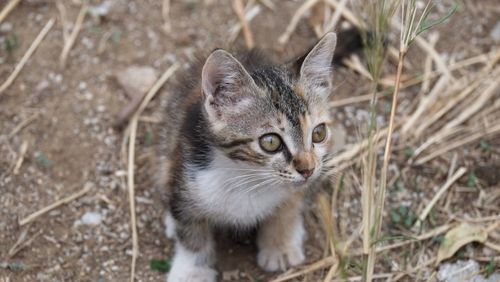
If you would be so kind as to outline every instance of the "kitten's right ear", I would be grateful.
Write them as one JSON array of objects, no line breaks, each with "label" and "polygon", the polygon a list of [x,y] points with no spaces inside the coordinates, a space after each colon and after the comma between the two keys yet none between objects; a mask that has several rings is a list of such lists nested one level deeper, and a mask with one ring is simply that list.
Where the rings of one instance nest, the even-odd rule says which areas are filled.
[{"label": "kitten's right ear", "polygon": [[202,90],[205,97],[205,107],[210,116],[217,118],[221,118],[224,114],[241,111],[250,105],[255,96],[257,87],[251,77],[238,60],[230,54],[222,49],[217,49],[207,59],[203,67],[202,74]]}]

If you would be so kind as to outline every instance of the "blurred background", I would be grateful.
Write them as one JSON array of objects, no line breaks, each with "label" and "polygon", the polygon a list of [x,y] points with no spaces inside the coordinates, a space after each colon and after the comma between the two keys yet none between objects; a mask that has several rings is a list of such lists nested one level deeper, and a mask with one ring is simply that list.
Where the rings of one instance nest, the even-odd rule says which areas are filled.
[{"label": "blurred background", "polygon": [[[342,31],[363,21],[366,14],[345,0],[306,1],[264,0],[233,1],[215,0],[132,1],[128,0],[1,0],[0,8],[0,281],[125,281],[130,279],[135,225],[138,248],[135,275],[137,281],[163,281],[173,249],[163,232],[164,195],[154,184],[154,145],[158,140],[159,115],[176,80],[190,74],[186,71],[190,63],[217,47],[243,49],[257,47],[278,60],[290,59],[302,55],[328,30]],[[411,46],[405,60],[397,112],[382,229],[383,236],[378,245],[375,278],[394,281],[499,281],[500,247],[500,52],[500,6],[498,0],[463,0],[448,20],[424,34]],[[294,276],[295,269],[284,275],[262,273],[255,264],[256,250],[251,241],[234,242],[223,239],[219,243],[219,269],[222,281],[269,281],[280,277],[292,281],[361,280],[363,251],[361,239],[363,170],[363,144],[369,119],[372,82],[362,51],[335,65],[336,88],[331,102],[333,118],[345,129],[346,147],[334,161],[341,169],[319,192],[329,203],[320,205],[313,197],[305,216],[309,234],[306,246],[307,262],[299,270],[304,274]],[[388,123],[398,60],[399,32],[397,23],[387,31],[387,57],[377,89],[376,122],[379,132],[383,133]],[[130,121],[142,101],[147,101],[136,116],[134,180],[136,222],[131,224],[128,180]],[[456,5],[452,0],[435,1],[431,20],[445,15]],[[163,87],[151,100],[143,97],[155,85]],[[375,149],[381,157],[382,148],[377,140]],[[427,2],[417,1],[417,7],[423,8]]]}]

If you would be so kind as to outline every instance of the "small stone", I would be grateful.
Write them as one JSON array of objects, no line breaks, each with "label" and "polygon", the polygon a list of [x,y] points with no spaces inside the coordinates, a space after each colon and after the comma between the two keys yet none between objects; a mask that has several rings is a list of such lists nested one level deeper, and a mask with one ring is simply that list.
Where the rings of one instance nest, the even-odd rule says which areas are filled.
[{"label": "small stone", "polygon": [[499,43],[500,41],[500,21],[498,21],[491,31],[490,34],[490,35],[495,42]]},{"label": "small stone", "polygon": [[47,80],[43,80],[39,82],[36,87],[35,86],[36,91],[40,92],[48,88],[50,84],[49,83]]},{"label": "small stone", "polygon": [[111,9],[113,5],[113,1],[105,0],[107,1],[103,1],[101,4],[89,7],[88,12],[91,16],[96,17],[106,16],[109,12]]},{"label": "small stone", "polygon": [[83,91],[83,90],[87,89],[87,83],[82,81],[83,82],[79,82],[79,86],[78,84],[79,89]]},{"label": "small stone", "polygon": [[87,37],[84,37],[81,39],[81,43],[88,49],[89,49],[89,50],[94,48],[94,44],[91,39]]},{"label": "small stone", "polygon": [[13,24],[9,22],[5,22],[0,25],[0,31],[3,32],[8,32],[12,31],[13,27]]},{"label": "small stone", "polygon": [[490,282],[499,281],[500,274],[496,273],[486,278],[481,274],[479,263],[473,260],[459,260],[452,263],[445,263],[440,265],[437,276],[438,281],[443,282],[463,281],[478,282]]},{"label": "small stone", "polygon": [[96,212],[86,212],[79,221],[80,224],[85,225],[95,225],[100,224],[103,218],[103,217],[100,213]]},{"label": "small stone", "polygon": [[140,96],[148,91],[152,86],[157,79],[157,74],[156,70],[150,67],[140,66],[133,66],[117,72],[115,76],[117,80],[120,85],[126,92],[129,97]]}]

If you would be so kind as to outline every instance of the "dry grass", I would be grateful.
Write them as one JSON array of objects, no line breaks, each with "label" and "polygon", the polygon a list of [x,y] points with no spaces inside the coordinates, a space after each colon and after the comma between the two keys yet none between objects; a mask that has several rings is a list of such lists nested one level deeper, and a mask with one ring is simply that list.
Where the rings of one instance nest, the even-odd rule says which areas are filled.
[{"label": "dry grass", "polygon": [[[438,47],[443,34],[435,33],[419,37],[416,28],[424,22],[406,6],[403,20],[387,21],[391,25],[379,31],[379,44],[386,34],[402,34],[400,46],[393,42],[375,46],[376,50],[363,58],[353,57],[344,62],[358,77],[360,84],[371,85],[368,94],[333,100],[329,105],[333,108],[352,106],[369,109],[379,116],[381,105],[390,106],[390,115],[383,127],[377,128],[373,119],[367,121],[370,129],[363,140],[349,145],[328,163],[336,167],[335,174],[341,174],[331,191],[322,191],[317,210],[325,237],[325,254],[316,261],[275,277],[273,282],[290,281],[301,281],[302,277],[314,277],[319,281],[369,281],[377,279],[398,280],[432,280],[436,275],[436,264],[439,245],[436,241],[462,222],[469,222],[489,235],[484,245],[474,246],[474,250],[488,249],[493,255],[487,257],[479,251],[465,255],[486,265],[490,260],[499,261],[500,243],[498,207],[500,196],[498,185],[491,187],[475,178],[474,171],[478,165],[471,156],[472,145],[480,146],[491,155],[499,150],[483,144],[500,135],[500,80],[500,49],[496,48],[482,54],[472,52],[472,56],[454,61],[453,56],[445,58]],[[130,113],[131,117],[122,142],[122,154],[126,160],[132,251],[130,274],[131,282],[135,277],[140,238],[138,233],[135,200],[137,165],[136,155],[139,121],[158,123],[158,118],[142,115],[148,104],[161,87],[179,68],[177,64],[169,68],[142,99],[138,108]],[[292,44],[297,27],[313,16],[311,11],[318,5],[323,5],[324,13],[323,21],[311,27],[318,37],[330,30],[340,30],[340,23],[348,23],[357,27],[370,26],[360,19],[364,11],[355,11],[348,0],[307,0],[299,5],[279,38],[273,39],[281,46]],[[228,41],[235,40],[241,30],[248,49],[259,45],[253,35],[252,19],[262,13],[276,13],[278,1],[262,0],[258,1],[233,1],[235,25],[228,30]],[[407,184],[414,179],[416,184],[429,169],[433,175],[422,191],[406,190],[404,195],[419,194],[411,199],[410,207],[414,213],[414,221],[406,227],[394,223],[389,215],[398,207],[399,202],[408,201],[408,197],[388,195],[399,181]],[[20,220],[19,225],[25,229],[8,253],[10,258],[27,247],[44,231],[40,230],[28,239],[27,232],[29,225],[47,213],[87,194],[92,189],[88,186],[76,193],[53,203]],[[65,64],[84,23],[87,7],[86,2],[74,1],[72,5],[80,9],[71,33],[68,28],[66,9],[59,0],[57,6],[61,16],[63,47],[60,59],[61,65]],[[54,24],[55,20],[51,19],[46,24],[0,87],[0,95],[11,86]],[[12,151],[12,164],[9,168],[15,176],[23,172],[29,144],[23,140],[18,149]],[[162,24],[168,33],[173,32],[174,16],[170,1],[164,0],[162,4]],[[39,116],[35,113],[22,120],[1,141],[10,146],[9,142]],[[10,0],[0,12],[0,24],[20,1]],[[411,42],[418,47],[421,60],[408,60],[406,56]],[[413,101],[404,107],[398,100]],[[403,256],[408,249],[412,252],[411,258]],[[362,226],[352,223],[362,217]],[[205,6],[214,5],[213,1],[205,1]],[[411,152],[406,156],[404,150],[409,148]],[[362,105],[371,101],[371,106]]]},{"label": "dry grass", "polygon": [[[64,47],[63,47],[60,58],[60,64],[63,69],[66,65],[69,53],[77,38],[87,13],[88,5],[84,3],[81,7],[78,15],[75,21],[75,23],[70,34],[65,37]],[[63,28],[63,30],[68,30],[68,28]],[[63,24],[65,24],[64,21]]]},{"label": "dry grass", "polygon": [[129,198],[130,216],[132,235],[132,255],[130,275],[130,281],[134,281],[135,279],[136,262],[139,250],[139,246],[137,228],[137,222],[135,208],[135,183],[134,179],[135,173],[135,152],[136,136],[139,118],[149,103],[159,90],[165,83],[175,72],[179,66],[178,64],[174,64],[164,72],[162,76],[155,82],[144,98],[136,111],[133,115],[129,123],[129,127],[127,128],[125,136],[127,136],[129,145],[128,147],[127,170],[127,183]]},{"label": "dry grass", "polygon": [[[418,27],[425,21],[417,16],[417,10],[410,7],[414,2],[405,3],[404,17],[402,27],[392,26],[402,30],[399,58],[397,68],[394,93],[392,97],[389,126],[375,135],[368,134],[368,138],[346,150],[330,162],[344,168],[353,164],[353,159],[357,156],[362,159],[363,177],[362,201],[363,213],[363,247],[361,251],[355,251],[354,254],[365,254],[366,269],[362,276],[352,277],[348,281],[357,280],[370,281],[378,277],[391,278],[396,281],[423,269],[431,267],[436,260],[432,258],[416,267],[410,268],[399,274],[395,273],[373,274],[376,254],[418,242],[432,239],[450,229],[451,225],[444,223],[433,230],[421,235],[422,224],[438,202],[446,195],[450,197],[449,188],[466,174],[467,169],[462,167],[453,174],[422,209],[413,229],[414,235],[408,235],[414,239],[383,246],[377,246],[372,242],[379,239],[384,224],[382,218],[388,179],[387,175],[390,157],[394,154],[391,149],[391,138],[386,138],[385,147],[379,181],[377,186],[376,175],[377,152],[379,148],[381,135],[392,137],[395,132],[399,135],[399,139],[422,144],[416,151],[407,164],[421,165],[446,153],[468,144],[498,133],[498,127],[493,121],[474,129],[463,126],[480,113],[485,115],[497,112],[499,105],[486,106],[498,93],[498,79],[492,79],[499,76],[495,69],[497,58],[496,54],[483,54],[452,65],[444,61],[434,47],[440,36],[436,33],[432,34],[428,42],[418,36]],[[424,73],[416,82],[405,83],[401,81],[405,57],[412,42],[414,42],[428,55],[423,65]],[[395,126],[397,100],[400,87],[405,88],[417,84],[422,84],[417,106],[408,115],[399,117],[403,121],[400,131]],[[330,106],[336,107],[377,100],[381,95],[375,91],[371,94],[333,101]],[[471,84],[469,72],[462,72],[463,76],[452,74],[452,70],[478,63],[486,65]],[[370,79],[377,77],[377,64],[382,64],[382,60],[372,63],[370,74],[356,63],[350,62],[346,65]],[[357,26],[365,26],[355,18],[355,14],[344,8],[341,3],[331,0],[328,3],[342,11],[346,19]],[[450,165],[450,173],[454,172],[456,157]],[[449,111],[455,107],[463,107],[464,111]],[[384,57],[375,51],[366,55]],[[430,151],[428,155],[418,158],[423,151]],[[432,70],[432,61],[438,69]],[[421,136],[430,136],[427,142]],[[464,134],[468,134],[466,138],[458,138]],[[436,150],[436,143],[442,147]],[[425,9],[431,9],[430,3]],[[336,236],[339,241],[338,234],[326,236]],[[466,99],[471,94],[474,98]],[[298,14],[304,13],[300,8]],[[436,108],[436,104],[444,106]],[[450,100],[449,97],[458,97]],[[494,250],[497,246],[491,246]]]},{"label": "dry grass", "polygon": [[12,84],[23,68],[29,59],[31,57],[54,24],[55,20],[51,18],[45,25],[40,32],[28,49],[9,77],[0,86],[0,97],[8,87]]}]

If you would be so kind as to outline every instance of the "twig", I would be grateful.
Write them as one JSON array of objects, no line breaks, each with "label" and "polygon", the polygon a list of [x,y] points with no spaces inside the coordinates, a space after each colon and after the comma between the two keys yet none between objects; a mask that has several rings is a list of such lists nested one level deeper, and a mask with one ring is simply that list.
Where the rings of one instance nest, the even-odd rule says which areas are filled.
[{"label": "twig", "polygon": [[52,27],[55,21],[52,17],[46,24],[25,53],[18,64],[16,66],[14,70],[4,83],[0,87],[0,95],[11,85],[29,59]]},{"label": "twig", "polygon": [[432,258],[422,263],[420,263],[416,266],[412,268],[411,269],[399,274],[392,280],[390,281],[397,281],[403,277],[421,269],[424,267],[426,267],[433,264],[436,260],[436,258]]},{"label": "twig", "polygon": [[[432,70],[432,57],[428,54],[424,62],[424,71],[422,83],[420,93],[427,93],[430,87],[430,83],[431,79],[430,75]],[[437,33],[433,33],[429,35],[429,42],[430,44],[434,49],[436,44],[439,39],[439,34]]]},{"label": "twig", "polygon": [[488,241],[487,241],[483,244],[487,247],[500,253],[500,246]]},{"label": "twig", "polygon": [[419,159],[415,162],[417,165],[421,165],[447,152],[464,145],[475,141],[486,136],[492,135],[500,133],[500,124],[496,124],[496,126],[491,127],[487,129],[483,132],[478,132],[467,137],[459,140],[450,144],[448,144],[444,147],[435,151],[428,155]]},{"label": "twig", "polygon": [[14,176],[18,174],[24,160],[24,157],[26,153],[28,146],[28,142],[24,140],[21,146],[18,159],[15,165],[13,172]]},{"label": "twig", "polygon": [[[455,90],[455,85],[459,88],[465,87],[458,95],[454,95],[453,98],[448,101],[444,106],[439,109],[436,113],[432,114],[421,121],[420,125],[414,130],[414,136],[418,137],[427,129],[452,109],[460,102],[473,92],[476,87],[480,84],[481,80],[479,79],[474,82],[466,87],[464,85],[466,81],[464,79],[463,84],[460,80],[457,84],[455,84],[451,90]],[[442,132],[438,133],[442,135]]]},{"label": "twig", "polygon": [[319,1],[320,0],[308,0],[299,7],[293,16],[291,20],[284,33],[279,37],[278,42],[281,46],[285,45],[288,41],[291,35],[294,31],[296,27],[303,15]]},{"label": "twig", "polygon": [[419,228],[421,224],[425,219],[436,203],[449,188],[461,177],[465,174],[467,170],[463,167],[461,167],[455,172],[451,178],[446,181],[446,182],[439,190],[434,196],[430,202],[428,203],[426,207],[419,216],[417,221],[414,226],[415,228]]},{"label": "twig", "polygon": [[7,139],[11,139],[13,137],[22,130],[26,126],[37,118],[39,114],[37,113],[35,113],[20,123],[8,134]]},{"label": "twig", "polygon": [[443,74],[449,77],[451,81],[455,81],[456,79],[451,73],[450,69],[448,68],[446,64],[443,60],[440,55],[432,45],[420,37],[417,37],[415,40],[416,44],[424,51],[428,53],[433,59],[435,63],[437,68],[441,70]]},{"label": "twig", "polygon": [[[415,237],[414,239],[410,240],[401,241],[393,244],[379,247],[376,248],[376,253],[391,250],[398,248],[417,242],[433,238],[447,231],[452,227],[455,225],[451,224],[445,224],[447,225],[440,226],[424,234]],[[358,256],[363,255],[363,250],[359,249],[360,250],[355,250],[351,252],[350,253],[351,256]]]},{"label": "twig", "polygon": [[446,76],[442,76],[434,86],[430,93],[420,99],[419,104],[417,108],[413,113],[407,120],[403,126],[401,132],[405,135],[409,133],[409,131],[415,129],[415,123],[422,121],[421,117],[428,108],[437,101],[438,97],[442,94],[443,90],[448,86],[449,78]]},{"label": "twig", "polygon": [[130,281],[134,282],[135,276],[136,261],[139,249],[138,242],[138,237],[136,220],[135,207],[135,200],[134,177],[135,149],[135,143],[137,127],[137,119],[135,115],[131,120],[130,127],[130,131],[128,153],[128,164],[127,183],[128,189],[131,218],[132,240],[133,243]]},{"label": "twig", "polygon": [[[352,276],[354,277],[349,277],[345,279],[338,279],[331,281],[334,282],[347,282],[345,281],[351,282],[362,281],[364,277],[360,276]],[[372,278],[377,279],[389,278],[393,276],[393,273],[378,273],[380,274],[376,274],[372,275]],[[391,281],[390,278],[389,281]]]},{"label": "twig", "polygon": [[335,11],[330,21],[326,27],[323,31],[326,33],[334,30],[336,26],[339,21],[343,11],[345,9],[347,2],[347,0],[341,0],[340,4],[335,8]]},{"label": "twig", "polygon": [[304,269],[275,279],[270,281],[271,282],[280,282],[287,281],[314,271],[328,267],[335,263],[337,261],[333,256],[329,256],[325,258],[309,265],[304,267]]},{"label": "twig", "polygon": [[[256,15],[257,16],[261,11],[261,7],[260,5],[256,5],[246,11],[245,14],[245,18],[246,22],[250,23]],[[228,41],[231,43],[235,41],[238,35],[242,28],[241,24],[242,23],[238,22],[233,26],[231,27],[229,33],[230,33]]]},{"label": "twig", "polygon": [[273,11],[275,10],[275,6],[273,2],[270,0],[259,0],[259,2],[260,2],[269,9]]},{"label": "twig", "polygon": [[242,27],[244,37],[247,48],[248,49],[253,49],[255,45],[253,37],[253,35],[250,28],[245,16],[245,11],[243,5],[242,0],[234,0],[233,3],[233,8],[237,16]]},{"label": "twig", "polygon": [[[364,95],[356,96],[337,100],[333,100],[333,101],[329,103],[329,107],[333,108],[338,107],[342,107],[347,105],[359,103],[364,102],[368,102],[372,100],[373,96],[373,94],[366,94]],[[376,93],[377,99],[383,97],[382,92]]]},{"label": "twig", "polygon": [[[362,23],[358,19],[351,11],[345,8],[341,10],[342,16],[348,21],[356,27],[358,28],[362,28],[363,27]],[[325,0],[325,4],[326,3],[335,9],[339,9],[340,5],[337,0]]]},{"label": "twig", "polygon": [[[8,254],[8,258],[11,258],[24,248],[30,245],[38,236],[42,234],[44,230],[42,229],[36,233],[29,239],[26,241],[22,243],[21,244],[21,240],[18,240],[18,241],[14,247],[9,250]],[[21,238],[22,237],[18,238],[21,239]],[[26,231],[28,230],[27,228]]]},{"label": "twig", "polygon": [[500,221],[500,215],[494,215],[492,216],[483,217],[477,218],[457,218],[457,220],[462,221],[478,223],[478,222],[495,221]]},{"label": "twig", "polygon": [[26,238],[29,230],[29,226],[22,231],[17,240],[7,253],[8,255],[7,259],[13,256],[16,252],[15,250],[16,250]]},{"label": "twig", "polygon": [[143,100],[147,93],[143,93],[139,93],[142,95],[137,95],[133,96],[131,101],[129,103],[118,115],[118,116],[112,125],[115,129],[122,129],[127,123],[130,119],[132,115],[133,116]]},{"label": "twig", "polygon": [[[395,85],[392,102],[388,130],[385,145],[382,168],[380,174],[379,187],[374,202],[376,206],[375,211],[374,224],[364,228],[373,228],[373,233],[372,238],[378,239],[380,234],[382,224],[386,190],[387,184],[387,176],[389,163],[391,155],[392,137],[395,127],[395,117],[401,83],[401,78],[403,70],[405,56],[407,51],[405,48],[400,48]],[[365,259],[366,264],[364,274],[365,281],[372,281],[376,255],[375,247],[371,247],[368,255]]]},{"label": "twig", "polygon": [[2,10],[0,13],[0,23],[4,22],[3,21],[14,8],[18,5],[21,0],[11,0]]},{"label": "twig", "polygon": [[454,128],[454,129],[446,131],[439,131],[434,135],[430,137],[422,144],[417,148],[414,150],[413,155],[408,161],[408,165],[414,163],[415,159],[424,151],[434,144],[436,144],[449,137],[459,133],[463,131],[463,128]]},{"label": "twig", "polygon": [[56,2],[56,6],[60,14],[61,22],[63,29],[63,37],[65,43],[68,39],[70,34],[67,17],[67,11],[62,1],[63,0],[57,0]]},{"label": "twig", "polygon": [[135,161],[135,143],[137,128],[139,117],[152,99],[167,80],[169,78],[173,75],[179,66],[178,64],[174,64],[164,72],[164,73],[155,83],[148,92],[142,101],[137,110],[134,114],[130,122],[130,129],[128,153],[127,184],[129,195],[129,201],[131,217],[132,241],[133,245],[132,256],[130,281],[134,281],[135,275],[136,261],[139,249],[138,242],[137,223],[135,209],[134,167]]},{"label": "twig", "polygon": [[167,33],[171,31],[170,9],[170,0],[163,0],[162,9],[162,14],[164,22],[164,24],[163,26],[166,33],[167,31]]},{"label": "twig", "polygon": [[81,28],[87,12],[88,4],[84,3],[81,8],[74,25],[71,33],[69,37],[65,42],[60,58],[60,66],[64,68],[66,64],[69,53],[76,40],[76,39]]},{"label": "twig", "polygon": [[78,192],[72,195],[57,201],[54,203],[50,205],[45,207],[38,211],[33,213],[30,215],[19,221],[20,226],[26,225],[26,224],[35,220],[35,219],[51,210],[56,208],[64,204],[66,204],[82,196],[91,190],[92,186],[93,185],[87,184],[86,184],[84,188]]},{"label": "twig", "polygon": [[446,232],[447,231],[453,226],[452,224],[448,224],[446,225],[440,226],[424,234],[420,235],[415,238],[415,240],[409,240],[396,243],[389,245],[376,248],[376,252],[380,252],[389,250],[401,247],[412,243],[421,241],[429,239]]},{"label": "twig", "polygon": [[448,172],[447,179],[451,179],[452,176],[455,171],[457,163],[458,158],[458,154],[456,153],[454,153],[452,158],[450,164]]},{"label": "twig", "polygon": [[373,79],[370,73],[361,62],[358,56],[354,55],[349,58],[344,59],[342,62],[344,64],[348,67],[352,69],[353,71],[357,72],[363,76],[370,80],[374,80]]},{"label": "twig", "polygon": [[443,128],[446,129],[452,128],[460,124],[469,118],[478,111],[488,102],[493,96],[499,92],[496,91],[500,84],[500,80],[498,78],[500,74],[500,68],[497,68],[498,71],[494,73],[492,82],[485,90],[481,91],[480,96],[475,99],[473,103],[468,105],[465,111],[462,112],[459,116],[455,118]]},{"label": "twig", "polygon": [[106,46],[109,39],[113,36],[114,32],[111,30],[108,31],[104,33],[99,41],[97,49],[97,53],[100,54],[101,54],[106,50]]},{"label": "twig", "polygon": [[339,265],[339,261],[337,259],[336,261],[330,268],[327,274],[324,279],[324,282],[329,282],[333,280],[333,278],[337,271]]},{"label": "twig", "polygon": [[[338,166],[346,162],[348,162],[355,158],[359,153],[365,150],[369,143],[369,140],[366,139],[362,141],[353,145],[349,148],[341,153],[340,153],[331,159],[326,165],[329,166]],[[374,138],[377,140],[387,135],[388,128],[384,128],[384,129],[379,130]]]}]

